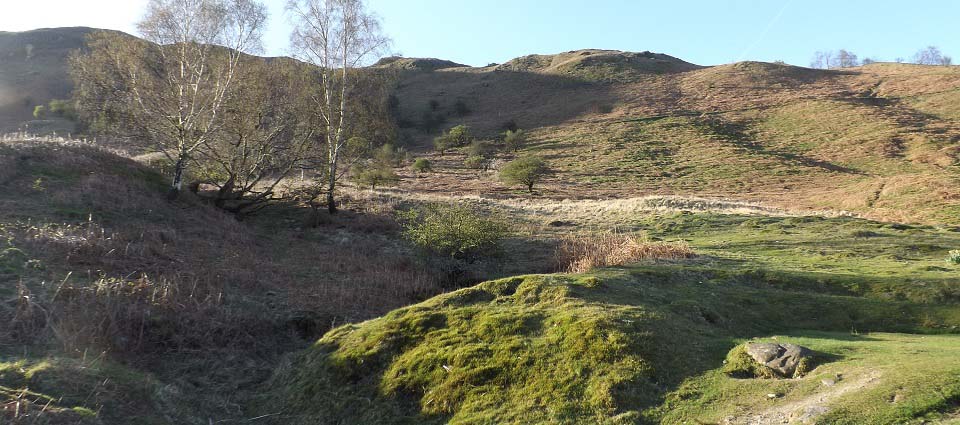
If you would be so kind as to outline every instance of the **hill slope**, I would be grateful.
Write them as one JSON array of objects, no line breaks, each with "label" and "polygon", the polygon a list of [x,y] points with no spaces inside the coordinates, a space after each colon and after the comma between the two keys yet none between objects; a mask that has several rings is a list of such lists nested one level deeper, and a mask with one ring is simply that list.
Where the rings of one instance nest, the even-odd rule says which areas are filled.
[{"label": "hill slope", "polygon": [[[629,197],[656,194],[675,194],[753,200],[788,208],[846,210],[880,219],[960,224],[960,171],[957,166],[960,149],[960,123],[955,102],[960,94],[960,68],[880,64],[842,71],[823,71],[773,64],[746,62],[665,74],[646,74],[626,82],[598,82],[563,73],[521,72],[460,68],[409,76],[398,87],[400,117],[408,137],[425,145],[437,131],[426,132],[416,126],[428,104],[437,104],[449,126],[462,123],[470,126],[478,136],[492,138],[509,123],[531,131],[534,140],[518,155],[541,155],[556,172],[542,193],[552,198]],[[459,165],[448,158],[433,157],[452,170],[445,176],[411,181],[408,187],[417,191],[443,186],[445,191],[494,194],[513,193],[492,178],[472,179],[455,171]],[[457,113],[457,102],[464,104],[469,113]]]},{"label": "hill slope", "polygon": [[[519,155],[543,155],[555,172],[542,194],[554,198],[631,197],[658,194],[743,199],[787,208],[847,210],[876,219],[960,224],[960,173],[957,168],[960,137],[960,68],[880,63],[836,72],[757,62],[702,67],[659,53],[582,50],[550,55],[529,55],[498,65],[476,68],[437,59],[387,58],[375,66],[399,70],[394,111],[405,143],[426,154],[430,140],[446,128],[465,123],[480,137],[494,138],[505,128],[520,127],[532,133],[533,140]],[[29,120],[33,105],[68,95],[70,83],[64,79],[63,59],[90,28],[64,28],[0,34],[0,83],[0,128],[11,131]],[[433,158],[443,171],[426,179],[409,179],[400,187],[449,193],[516,194],[489,176],[479,179],[455,157]]]},{"label": "hill slope", "polygon": [[70,97],[73,85],[67,74],[66,61],[69,53],[85,45],[85,36],[95,30],[87,27],[40,29],[23,32],[0,32],[0,132],[12,131],[22,127],[24,122],[33,120],[32,113],[35,105],[43,105],[53,99],[66,99]]}]

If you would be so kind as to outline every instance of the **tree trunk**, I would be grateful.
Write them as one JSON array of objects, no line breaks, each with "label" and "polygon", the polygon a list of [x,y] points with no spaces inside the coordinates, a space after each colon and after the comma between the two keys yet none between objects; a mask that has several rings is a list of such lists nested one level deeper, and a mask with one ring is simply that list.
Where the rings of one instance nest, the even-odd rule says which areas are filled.
[{"label": "tree trunk", "polygon": [[334,195],[336,182],[336,169],[335,165],[331,164],[329,172],[329,178],[327,194],[327,202],[328,212],[331,214],[335,214],[337,211]]},{"label": "tree trunk", "polygon": [[175,166],[174,175],[168,195],[168,200],[174,200],[178,197],[182,187],[183,176],[186,166],[187,155],[183,153],[179,153]]},{"label": "tree trunk", "polygon": [[533,189],[534,183],[530,183],[529,185],[528,183],[528,189],[530,193],[533,193]]}]

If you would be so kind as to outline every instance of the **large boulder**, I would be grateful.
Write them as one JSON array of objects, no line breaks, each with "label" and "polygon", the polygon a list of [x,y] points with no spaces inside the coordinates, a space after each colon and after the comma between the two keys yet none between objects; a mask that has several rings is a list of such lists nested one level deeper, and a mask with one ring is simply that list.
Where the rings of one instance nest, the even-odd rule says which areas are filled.
[{"label": "large boulder", "polygon": [[754,378],[758,377],[771,378],[795,378],[803,375],[811,369],[814,355],[812,350],[795,344],[785,343],[762,342],[744,344],[736,347],[728,354],[723,370],[730,376],[741,378]]}]

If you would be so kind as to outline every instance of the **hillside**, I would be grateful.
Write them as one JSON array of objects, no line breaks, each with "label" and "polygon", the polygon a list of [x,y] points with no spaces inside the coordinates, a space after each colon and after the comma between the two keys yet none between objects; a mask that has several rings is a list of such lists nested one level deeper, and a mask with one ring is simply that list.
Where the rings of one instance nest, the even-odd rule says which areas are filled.
[{"label": "hillside", "polygon": [[[203,197],[203,189],[168,200],[164,172],[147,155],[137,156],[85,141],[0,134],[0,422],[14,424],[477,424],[510,423],[581,424],[959,423],[960,406],[960,67],[877,64],[837,71],[755,62],[702,67],[668,55],[591,49],[523,57],[476,68],[436,58],[385,58],[369,68],[398,78],[388,105],[399,130],[399,150],[377,165],[398,176],[395,186],[363,188],[354,170],[344,170],[337,215],[318,209],[305,189],[317,175],[305,171],[280,181],[268,206],[252,215],[232,215]],[[0,130],[70,131],[67,120],[33,120],[33,106],[70,95],[64,60],[91,28],[64,28],[0,34]],[[432,139],[459,123],[495,145],[505,128],[523,128],[531,138],[516,152],[498,146],[489,170],[465,167],[466,147],[435,153]],[[798,374],[775,380],[746,355],[746,344],[757,341],[799,344],[813,350]],[[540,155],[552,170],[533,192],[501,183],[496,171],[506,162],[525,155]],[[430,159],[430,171],[413,172],[412,159]]]},{"label": "hillside", "polygon": [[[479,69],[439,59],[384,58],[374,68],[399,70],[394,111],[405,143],[429,155],[429,141],[445,128],[465,123],[480,137],[495,138],[505,127],[528,129],[534,139],[520,154],[541,155],[556,172],[541,195],[556,199],[673,195],[741,199],[795,209],[848,211],[873,219],[960,224],[960,177],[956,165],[960,147],[960,72],[959,68],[882,63],[838,71],[815,70],[785,65],[753,62],[701,67],[661,53],[582,50],[549,55],[531,55]],[[0,73],[0,128],[11,132],[30,120],[33,105],[68,95],[70,88],[63,66],[66,53],[80,45],[87,28],[64,28],[0,34]],[[448,165],[432,178],[408,180],[402,187],[414,190],[504,196],[512,192],[490,177],[477,179],[471,171],[461,169],[458,158],[435,158],[435,162]],[[34,122],[34,129],[64,129],[63,124]]]},{"label": "hillside", "polygon": [[[43,105],[53,99],[68,99],[71,95],[73,84],[67,74],[66,61],[71,51],[81,48],[85,45],[85,36],[95,29],[85,27],[67,28],[39,29],[25,32],[8,32],[0,31],[0,102],[0,133],[24,128],[24,123],[35,120],[32,114],[35,105]],[[38,130],[43,131],[51,123],[34,123]]]},{"label": "hillside", "polygon": [[[876,219],[958,224],[960,208],[960,175],[956,166],[960,144],[960,123],[955,106],[960,91],[960,68],[881,64],[840,71],[824,71],[773,64],[748,62],[661,74],[644,74],[629,82],[598,82],[564,73],[508,72],[495,69],[451,69],[405,77],[397,92],[401,122],[406,124],[407,137],[424,145],[437,133],[416,127],[429,103],[437,104],[448,125],[467,124],[481,137],[492,137],[512,124],[531,132],[533,140],[520,154],[542,155],[556,172],[542,194],[553,199],[679,195],[751,200],[787,208],[844,210]],[[445,175],[411,181],[410,190],[437,190],[503,196],[513,193],[492,178],[470,179],[471,170],[456,171],[458,158],[435,157],[431,159],[449,165]],[[457,102],[466,105],[467,113],[456,113]]]}]

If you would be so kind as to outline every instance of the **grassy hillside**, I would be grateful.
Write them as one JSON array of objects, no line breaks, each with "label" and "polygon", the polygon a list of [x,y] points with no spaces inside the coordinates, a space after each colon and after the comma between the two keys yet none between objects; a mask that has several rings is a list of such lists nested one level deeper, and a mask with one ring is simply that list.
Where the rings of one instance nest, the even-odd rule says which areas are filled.
[{"label": "grassy hillside", "polygon": [[[569,54],[533,58],[522,73],[504,68],[456,68],[406,77],[397,88],[401,121],[408,123],[407,137],[424,142],[434,135],[415,128],[418,118],[433,100],[450,125],[465,123],[481,137],[493,137],[509,122],[531,131],[534,139],[520,154],[542,155],[556,172],[542,194],[553,198],[628,197],[655,194],[695,195],[760,201],[788,208],[845,210],[884,220],[957,223],[960,201],[957,155],[960,150],[960,127],[950,98],[960,87],[960,72],[956,68],[879,64],[841,71],[823,71],[773,64],[750,62],[704,68],[687,67],[666,73],[646,73],[630,79],[601,79],[556,70],[569,61]],[[442,181],[414,182],[415,191],[442,184],[448,192],[498,193],[504,190],[491,176],[476,183],[457,171],[457,161],[434,157],[435,162],[450,164]],[[596,63],[575,65],[599,73],[610,72],[612,64],[599,55]],[[470,113],[455,114],[455,102],[466,103]]]},{"label": "grassy hillside", "polygon": [[[393,107],[403,136],[398,142],[429,156],[430,140],[445,128],[466,123],[480,138],[494,138],[506,128],[517,126],[532,133],[534,142],[518,154],[542,155],[556,171],[542,194],[554,198],[628,197],[657,194],[746,199],[788,208],[846,210],[879,220],[960,223],[960,176],[956,166],[960,152],[960,118],[955,101],[960,89],[959,68],[880,63],[838,72],[751,61],[703,68],[660,53],[581,50],[549,55],[531,55],[478,69],[438,59],[386,58],[374,66],[399,70]],[[32,120],[32,106],[68,96],[71,85],[63,67],[68,51],[80,47],[87,28],[64,28],[0,34],[0,96],[0,129],[13,130]],[[441,186],[446,193],[499,193],[506,189],[492,178],[478,180],[460,172],[460,159],[433,158],[443,171],[441,178],[403,186],[415,190]],[[70,130],[70,122],[32,122],[37,131]]]},{"label": "grassy hillside", "polygon": [[71,123],[36,121],[32,114],[36,105],[44,105],[54,99],[70,99],[73,83],[67,75],[66,61],[71,51],[81,48],[85,45],[85,36],[95,29],[76,26],[76,28],[41,29],[23,32],[0,32],[0,133],[30,128],[39,132],[50,130],[71,131]]},{"label": "grassy hillside", "polygon": [[304,346],[335,324],[369,319],[441,292],[446,275],[412,260],[409,247],[399,240],[390,205],[372,205],[348,196],[338,217],[327,217],[320,228],[305,227],[306,208],[292,201],[276,205],[265,213],[242,222],[188,194],[173,202],[167,201],[165,179],[154,170],[103,148],[76,142],[2,140],[0,144],[0,308],[0,423],[48,424],[208,423],[210,419],[228,421],[245,419],[235,403],[259,390],[258,385],[270,376],[281,355]]}]

